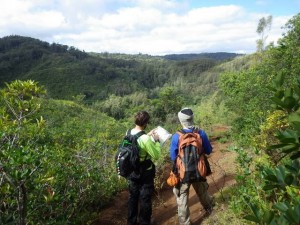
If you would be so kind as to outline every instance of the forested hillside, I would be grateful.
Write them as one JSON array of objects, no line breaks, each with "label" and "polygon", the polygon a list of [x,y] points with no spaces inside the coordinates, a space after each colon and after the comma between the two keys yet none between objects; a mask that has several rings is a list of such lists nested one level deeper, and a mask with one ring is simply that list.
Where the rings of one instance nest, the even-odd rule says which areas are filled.
[{"label": "forested hillside", "polygon": [[[193,108],[195,115],[195,122],[209,132],[214,124],[223,124],[232,129],[225,137],[219,137],[218,142],[228,138],[232,144],[227,150],[236,152],[238,156],[236,160],[238,164],[236,182],[234,187],[216,197],[216,211],[221,213],[223,220],[235,224],[245,224],[251,222],[259,224],[282,225],[298,225],[300,221],[300,142],[300,76],[300,15],[298,14],[287,23],[285,33],[276,45],[272,44],[252,55],[241,56],[220,61],[213,57],[192,59],[185,56],[179,60],[172,60],[156,56],[100,53],[85,53],[75,48],[56,44],[51,44],[27,37],[11,36],[0,39],[0,224],[92,224],[105,205],[119,192],[126,189],[127,185],[124,179],[119,179],[115,171],[114,154],[125,130],[133,126],[132,115],[139,110],[146,110],[152,115],[149,130],[160,124],[173,134],[179,128],[177,113],[184,105]],[[169,163],[168,145],[164,145],[161,159],[156,164],[158,170]],[[224,208],[235,214],[235,221],[224,212]],[[161,188],[163,180],[156,180],[156,186]],[[222,224],[215,216],[212,224]]]},{"label": "forested hillside", "polygon": [[84,95],[85,100],[101,100],[106,99],[109,95],[114,94],[118,96],[122,96],[145,90],[149,91],[154,88],[173,84],[183,79],[190,82],[201,77],[202,72],[206,71],[221,61],[216,59],[233,59],[238,54],[221,53],[209,54],[198,54],[199,58],[190,58],[190,60],[172,62],[163,58],[145,55],[132,55],[101,53],[87,53],[80,51],[74,47],[52,43],[52,44],[28,37],[16,36],[9,36],[0,39],[0,85],[4,87],[4,82],[8,82],[17,79],[23,80],[30,79],[37,81],[46,87],[49,97],[60,99],[70,99],[74,96],[80,95]]}]

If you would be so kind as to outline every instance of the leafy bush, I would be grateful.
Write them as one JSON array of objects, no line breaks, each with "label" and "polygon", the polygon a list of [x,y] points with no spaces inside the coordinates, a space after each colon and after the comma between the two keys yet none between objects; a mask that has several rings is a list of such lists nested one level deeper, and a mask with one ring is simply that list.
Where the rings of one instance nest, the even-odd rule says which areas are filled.
[{"label": "leafy bush", "polygon": [[[247,202],[251,199],[249,204],[252,214],[248,214],[243,218],[261,224],[300,224],[300,197],[299,193],[300,187],[300,142],[300,114],[298,110],[300,106],[300,78],[297,85],[287,91],[282,91],[281,87],[283,83],[279,83],[275,82],[273,101],[277,104],[275,108],[283,110],[288,114],[289,127],[278,132],[276,136],[279,140],[279,144],[272,145],[268,148],[271,152],[275,149],[281,154],[281,158],[276,162],[282,161],[286,163],[272,168],[272,164],[268,166],[257,166],[259,176],[263,179],[260,183],[263,188],[261,193],[257,193],[260,199],[263,199],[263,202],[257,202],[253,201],[253,198],[244,197]],[[290,160],[283,160],[286,156],[290,156]],[[249,188],[249,183],[245,185]],[[285,93],[283,95],[278,93]]]},{"label": "leafy bush", "polygon": [[[248,71],[237,74],[224,74],[222,87],[229,98],[227,102],[231,108],[241,116],[236,122],[235,127],[239,138],[247,140],[239,143],[248,143],[247,149],[237,148],[239,165],[238,184],[235,191],[243,198],[232,198],[231,205],[235,212],[243,216],[247,220],[259,224],[277,225],[286,224],[300,224],[300,218],[300,170],[299,166],[300,148],[300,82],[299,75],[300,69],[298,61],[300,57],[298,36],[299,38],[300,14],[290,20],[286,27],[289,31],[279,42],[279,47],[270,46],[261,56],[261,62]],[[257,107],[252,103],[259,100]],[[261,82],[263,77],[266,82]],[[241,78],[242,84],[238,83]],[[248,75],[249,80],[245,80]]]},{"label": "leafy bush", "polygon": [[0,222],[4,224],[46,224],[86,223],[85,215],[89,215],[105,205],[117,191],[124,188],[126,183],[118,178],[115,172],[114,159],[114,154],[118,143],[126,129],[121,123],[117,123],[112,119],[101,113],[70,101],[63,101],[40,98],[46,91],[35,82],[31,81],[16,81],[7,85],[6,89],[1,90],[0,145],[0,196],[1,202],[0,211],[1,215]]}]

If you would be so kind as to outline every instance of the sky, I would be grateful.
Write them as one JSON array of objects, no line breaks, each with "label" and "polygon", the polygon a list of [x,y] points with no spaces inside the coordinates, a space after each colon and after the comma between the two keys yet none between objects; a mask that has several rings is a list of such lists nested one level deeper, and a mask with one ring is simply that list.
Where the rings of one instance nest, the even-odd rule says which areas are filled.
[{"label": "sky", "polygon": [[204,0],[0,0],[0,38],[11,35],[18,35],[35,38],[43,41],[71,46],[86,52],[98,52],[157,55],[214,52],[225,52],[250,54],[256,51],[256,42],[260,37],[256,30],[260,18],[271,16],[273,17],[271,29],[265,33],[266,43],[274,42],[275,45],[284,32],[283,26],[300,11],[300,0]]}]

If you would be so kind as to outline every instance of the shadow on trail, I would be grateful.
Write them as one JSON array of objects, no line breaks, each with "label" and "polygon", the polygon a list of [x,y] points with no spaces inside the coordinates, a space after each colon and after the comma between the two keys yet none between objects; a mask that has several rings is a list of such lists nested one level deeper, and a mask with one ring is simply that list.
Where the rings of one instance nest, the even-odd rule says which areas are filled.
[{"label": "shadow on trail", "polygon": [[[153,197],[153,217],[155,220],[157,225],[178,225],[177,205],[176,200],[171,187],[165,185],[162,189],[156,191]],[[90,224],[92,225],[126,225],[127,209],[128,191],[124,191],[117,194],[115,200],[111,202],[111,204],[99,214],[98,220]],[[216,171],[212,175],[208,177],[209,188],[208,192],[212,195],[222,191],[224,188],[230,186],[235,183],[235,174],[221,174]],[[194,225],[200,225],[207,216],[206,215],[201,204],[200,204],[197,196],[192,186],[191,185],[190,191],[189,204],[191,219]]]},{"label": "shadow on trail", "polygon": [[[157,224],[158,225],[178,225],[177,205],[176,200],[171,187],[169,187],[160,191],[160,199],[157,198],[157,195],[154,199],[154,201],[160,205],[154,209],[153,216]],[[189,204],[191,219],[194,225],[200,225],[207,216],[192,186],[191,185],[190,190]],[[223,190],[223,188],[227,187],[229,183],[234,183],[235,179],[235,174],[226,175],[226,174],[222,176],[215,180],[209,177],[208,179],[209,187],[209,193],[212,195]]]}]

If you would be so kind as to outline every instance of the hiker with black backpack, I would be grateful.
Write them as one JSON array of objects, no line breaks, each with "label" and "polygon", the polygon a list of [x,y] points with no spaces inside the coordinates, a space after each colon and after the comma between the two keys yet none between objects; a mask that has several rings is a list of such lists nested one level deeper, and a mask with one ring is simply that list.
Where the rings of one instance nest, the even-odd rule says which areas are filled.
[{"label": "hiker with black backpack", "polygon": [[[159,138],[155,131],[155,129],[146,134],[145,131],[150,119],[150,115],[145,111],[140,111],[134,116],[135,127],[128,131],[124,139],[124,143],[119,148],[118,152],[116,156],[117,168],[119,174],[127,179],[129,184],[129,195],[128,208],[127,225],[151,225],[152,207],[152,196],[154,192],[154,188],[155,166],[152,160],[158,160],[161,154],[161,146],[159,142]],[[132,155],[129,163],[122,162],[123,155],[122,151],[126,152],[126,143],[130,143],[130,149],[138,152],[138,157],[136,158]],[[128,173],[128,164],[132,165]]]},{"label": "hiker with black backpack", "polygon": [[212,151],[212,147],[208,138],[206,132],[194,126],[194,118],[193,111],[189,108],[184,108],[178,113],[178,117],[183,129],[180,130],[172,136],[170,147],[170,159],[174,162],[173,171],[180,179],[179,183],[172,189],[176,197],[178,208],[178,216],[180,225],[191,225],[189,207],[188,202],[190,185],[192,185],[200,201],[208,216],[212,211],[213,203],[213,199],[208,193],[208,184],[205,178],[209,169],[208,167],[205,154],[209,155]]}]

